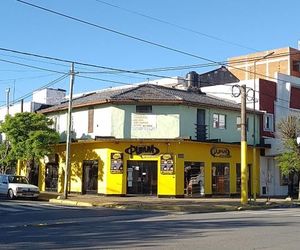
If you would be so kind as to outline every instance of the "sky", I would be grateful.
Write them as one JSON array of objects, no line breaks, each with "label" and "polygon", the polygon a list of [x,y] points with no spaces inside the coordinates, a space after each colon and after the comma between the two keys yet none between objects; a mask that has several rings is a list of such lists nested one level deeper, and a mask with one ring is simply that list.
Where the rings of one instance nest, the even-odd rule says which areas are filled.
[{"label": "sky", "polygon": [[[211,0],[207,1],[191,0],[143,0],[50,0],[23,0],[30,3],[76,19],[77,21],[33,7],[15,0],[0,0],[0,106],[6,105],[6,90],[10,88],[10,101],[16,101],[20,98],[31,99],[30,93],[44,86],[69,90],[69,78],[70,62],[75,61],[75,74],[74,93],[92,91],[109,87],[121,86],[165,77],[184,76],[190,71],[205,72],[219,67],[218,63],[211,65],[212,62],[224,62],[230,57],[283,47],[297,48],[300,39],[299,20],[300,1],[294,0]],[[7,49],[61,59],[63,61],[51,60],[5,51]],[[147,68],[147,74],[126,73],[107,69],[107,68],[138,72]],[[165,69],[172,67],[177,70]],[[87,65],[97,65],[93,67]]]}]

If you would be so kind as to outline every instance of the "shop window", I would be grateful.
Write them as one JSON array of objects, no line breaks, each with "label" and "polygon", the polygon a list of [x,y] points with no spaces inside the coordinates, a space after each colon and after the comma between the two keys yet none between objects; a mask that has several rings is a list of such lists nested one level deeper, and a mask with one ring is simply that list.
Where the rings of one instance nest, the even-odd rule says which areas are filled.
[{"label": "shop window", "polygon": [[212,190],[213,194],[229,194],[230,190],[230,164],[228,163],[212,163]]},{"label": "shop window", "polygon": [[224,129],[226,128],[226,115],[222,114],[215,114],[217,113],[213,114],[213,128]]},{"label": "shop window", "polygon": [[[241,130],[241,117],[239,116],[237,116],[236,122],[236,126],[237,130]],[[248,128],[249,126],[248,127],[249,123],[249,119],[247,116],[246,121],[246,129],[248,132]]]},{"label": "shop window", "polygon": [[184,170],[185,194],[189,196],[196,197],[200,197],[205,195],[205,185],[204,187],[205,181],[205,173],[204,162],[185,162],[184,165]]},{"label": "shop window", "polygon": [[266,131],[273,132],[274,130],[273,114],[265,114],[263,119],[264,121],[264,131]]},{"label": "shop window", "polygon": [[152,113],[152,106],[150,105],[140,105],[136,106],[136,113]]}]

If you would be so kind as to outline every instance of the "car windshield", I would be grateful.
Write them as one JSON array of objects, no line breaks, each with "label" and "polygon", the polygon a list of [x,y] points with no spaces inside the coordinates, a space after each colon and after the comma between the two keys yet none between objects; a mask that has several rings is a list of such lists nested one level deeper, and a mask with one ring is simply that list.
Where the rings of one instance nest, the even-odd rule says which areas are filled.
[{"label": "car windshield", "polygon": [[22,176],[9,176],[8,179],[9,183],[16,183],[27,184],[29,183],[26,177]]}]

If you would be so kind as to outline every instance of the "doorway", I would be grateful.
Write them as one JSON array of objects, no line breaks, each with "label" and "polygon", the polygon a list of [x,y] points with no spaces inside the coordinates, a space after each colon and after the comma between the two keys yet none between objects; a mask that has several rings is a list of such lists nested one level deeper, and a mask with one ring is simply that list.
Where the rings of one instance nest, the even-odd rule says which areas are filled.
[{"label": "doorway", "polygon": [[88,161],[83,161],[83,165],[82,188],[82,194],[96,194],[98,189],[98,161],[96,160],[86,160]]},{"label": "doorway", "polygon": [[52,192],[56,192],[58,191],[57,186],[58,188],[58,164],[54,163],[47,163],[45,169],[45,190],[48,191]]},{"label": "doorway", "polygon": [[220,195],[229,194],[230,192],[230,164],[228,163],[212,163],[212,193],[215,194]]},{"label": "doorway", "polygon": [[184,162],[184,173],[185,193],[187,196],[196,197],[201,197],[205,195],[205,188],[204,184],[205,180],[204,169],[204,162]]},{"label": "doorway", "polygon": [[157,193],[157,161],[127,161],[127,194],[135,194],[152,195],[156,195]]}]

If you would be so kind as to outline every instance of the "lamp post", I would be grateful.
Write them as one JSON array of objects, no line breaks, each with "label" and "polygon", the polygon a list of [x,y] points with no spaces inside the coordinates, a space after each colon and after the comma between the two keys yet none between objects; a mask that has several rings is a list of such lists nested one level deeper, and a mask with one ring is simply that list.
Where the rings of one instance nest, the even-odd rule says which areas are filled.
[{"label": "lamp post", "polygon": [[255,117],[256,107],[256,69],[256,63],[261,60],[265,59],[270,56],[274,54],[274,52],[270,52],[264,56],[255,60],[254,60],[253,79],[253,85],[254,83],[253,90],[253,166],[253,181],[254,179],[253,188],[253,198],[255,202],[256,200],[256,188],[257,184],[256,161],[256,121]]}]

